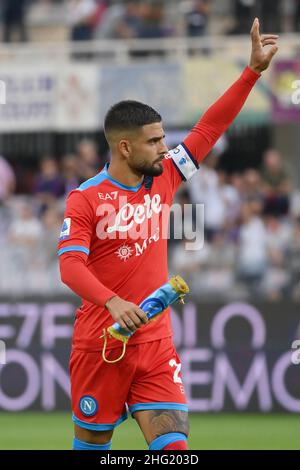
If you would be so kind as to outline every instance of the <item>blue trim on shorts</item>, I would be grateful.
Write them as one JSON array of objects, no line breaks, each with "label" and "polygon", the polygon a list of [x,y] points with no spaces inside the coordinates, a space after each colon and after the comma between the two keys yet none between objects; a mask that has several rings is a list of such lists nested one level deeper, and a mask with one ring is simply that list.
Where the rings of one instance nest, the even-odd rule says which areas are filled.
[{"label": "blue trim on shorts", "polygon": [[109,443],[103,444],[94,444],[85,442],[80,440],[75,437],[74,436],[73,443],[73,450],[110,450],[112,445],[112,441],[107,442]]},{"label": "blue trim on shorts", "polygon": [[96,431],[101,431],[112,430],[126,420],[128,416],[126,411],[115,423],[111,424],[103,424],[91,423],[78,419],[73,413],[72,418],[73,422],[79,426],[80,427]]},{"label": "blue trim on shorts", "polygon": [[182,433],[174,432],[172,433],[168,433],[160,436],[153,440],[149,445],[149,450],[163,450],[167,445],[180,441],[185,441],[187,440],[187,436]]},{"label": "blue trim on shorts", "polygon": [[157,402],[153,403],[142,403],[129,406],[129,410],[131,414],[135,412],[136,411],[145,410],[166,409],[170,409],[189,412],[188,411],[188,405],[186,404],[182,404],[166,402]]}]

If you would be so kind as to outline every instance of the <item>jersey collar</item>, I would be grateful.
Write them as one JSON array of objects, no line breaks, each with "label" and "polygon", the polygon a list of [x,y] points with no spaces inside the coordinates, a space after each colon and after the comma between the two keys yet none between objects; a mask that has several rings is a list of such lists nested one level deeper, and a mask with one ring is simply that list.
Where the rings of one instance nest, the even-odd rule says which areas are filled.
[{"label": "jersey collar", "polygon": [[103,172],[108,180],[116,186],[122,189],[129,191],[137,192],[142,186],[143,184],[143,182],[139,184],[136,186],[128,186],[123,184],[119,182],[113,178],[111,176],[107,171],[109,166],[109,163],[106,163],[104,167]]}]

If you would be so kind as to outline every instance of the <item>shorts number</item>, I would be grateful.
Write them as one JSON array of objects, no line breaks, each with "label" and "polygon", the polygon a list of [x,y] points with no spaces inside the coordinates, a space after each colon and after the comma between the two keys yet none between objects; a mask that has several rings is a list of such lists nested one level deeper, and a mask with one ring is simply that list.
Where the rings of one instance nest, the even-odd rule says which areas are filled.
[{"label": "shorts number", "polygon": [[182,380],[179,376],[179,374],[181,370],[181,363],[177,363],[174,358],[169,361],[169,365],[172,367],[176,367],[173,377],[174,383],[177,383],[182,384]]}]

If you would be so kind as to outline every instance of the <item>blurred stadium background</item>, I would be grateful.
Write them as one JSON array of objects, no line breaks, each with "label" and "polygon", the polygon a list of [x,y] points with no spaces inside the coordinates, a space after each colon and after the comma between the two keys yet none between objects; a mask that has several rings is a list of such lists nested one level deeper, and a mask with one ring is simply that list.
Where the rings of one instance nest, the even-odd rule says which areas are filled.
[{"label": "blurred stadium background", "polygon": [[[242,112],[225,136],[218,142],[200,171],[178,194],[177,204],[205,203],[205,246],[201,251],[186,251],[183,242],[170,237],[170,272],[179,273],[189,282],[192,292],[186,305],[173,310],[175,342],[180,353],[191,412],[191,449],[272,449],[299,448],[300,416],[300,359],[291,344],[300,337],[300,159],[300,98],[295,80],[300,79],[300,0],[202,0],[198,1],[168,0],[119,1],[107,0],[1,0],[0,78],[6,85],[6,104],[0,104],[0,337],[6,344],[6,365],[0,365],[0,449],[67,449],[71,447],[72,429],[69,405],[68,358],[74,310],[79,301],[60,283],[56,247],[67,193],[101,170],[109,156],[101,125],[103,117],[112,103],[125,98],[139,99],[157,108],[163,117],[169,146],[177,145],[206,108],[231,84],[248,62],[250,47],[248,34],[253,18],[258,15],[264,32],[280,32],[280,51],[275,62],[256,87]],[[115,432],[114,449],[146,448],[134,420],[130,419]],[[195,225],[195,213],[186,213],[184,219],[185,233],[203,230]]]}]

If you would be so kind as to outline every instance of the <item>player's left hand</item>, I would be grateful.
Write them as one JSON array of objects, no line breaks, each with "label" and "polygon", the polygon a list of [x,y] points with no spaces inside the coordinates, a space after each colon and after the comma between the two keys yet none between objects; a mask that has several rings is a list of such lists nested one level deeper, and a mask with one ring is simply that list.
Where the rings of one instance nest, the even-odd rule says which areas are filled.
[{"label": "player's left hand", "polygon": [[[279,36],[274,34],[268,34],[260,35],[259,28],[259,22],[258,18],[255,18],[251,30],[252,49],[250,61],[249,65],[255,72],[260,73],[267,69],[272,59],[276,53],[278,49],[277,42]],[[272,46],[268,51],[264,50],[264,47],[269,45]]]}]

